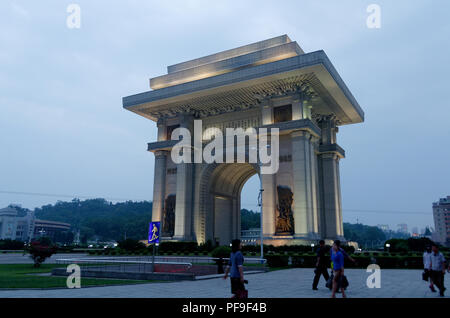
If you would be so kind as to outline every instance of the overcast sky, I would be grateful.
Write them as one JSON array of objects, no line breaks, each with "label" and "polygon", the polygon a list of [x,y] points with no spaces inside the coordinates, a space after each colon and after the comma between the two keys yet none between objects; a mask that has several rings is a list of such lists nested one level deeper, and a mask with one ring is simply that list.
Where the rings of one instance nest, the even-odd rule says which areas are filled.
[{"label": "overcast sky", "polygon": [[[344,221],[371,224],[388,224],[395,229],[398,223],[421,228],[433,224],[431,203],[450,194],[450,105],[448,100],[450,65],[450,4],[449,0],[419,1],[217,1],[18,1],[1,0],[0,9],[0,192],[0,208],[14,202],[30,208],[69,199],[73,195],[135,200],[152,200],[154,154],[146,152],[146,143],[156,140],[156,124],[122,108],[122,97],[149,90],[149,78],[164,74],[168,65],[284,34],[298,42],[305,52],[324,50],[366,113],[365,123],[340,128],[338,142],[346,151],[347,157],[341,161],[341,178]],[[81,6],[81,29],[69,29],[66,25],[67,7],[72,2]],[[373,2],[381,6],[381,29],[368,29],[366,7]],[[255,209],[259,178],[253,177],[245,187],[244,208]],[[70,195],[62,197],[11,194],[4,191]]]}]

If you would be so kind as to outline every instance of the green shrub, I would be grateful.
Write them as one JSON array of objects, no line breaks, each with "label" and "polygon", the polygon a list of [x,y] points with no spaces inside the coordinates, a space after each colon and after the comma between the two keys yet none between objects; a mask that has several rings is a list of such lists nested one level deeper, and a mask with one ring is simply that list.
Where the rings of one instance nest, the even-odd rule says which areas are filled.
[{"label": "green shrub", "polygon": [[125,239],[127,240],[119,241],[118,243],[118,247],[127,251],[137,251],[145,249],[146,247],[143,243],[138,241],[139,240],[131,239]]},{"label": "green shrub", "polygon": [[211,253],[211,256],[214,258],[227,258],[230,256],[231,252],[231,248],[227,246],[218,246],[220,247],[216,247]]},{"label": "green shrub", "polygon": [[168,251],[183,252],[192,252],[197,251],[199,247],[198,246],[197,242],[162,242],[159,246],[159,250],[162,252]]},{"label": "green shrub", "polygon": [[214,249],[214,247],[211,240],[207,240],[206,242],[199,245],[198,248],[199,251],[210,252]]},{"label": "green shrub", "polygon": [[289,257],[289,256],[277,254],[270,254],[265,256],[268,266],[274,268],[284,267],[288,267]]},{"label": "green shrub", "polygon": [[6,239],[2,239],[4,240],[0,240],[0,249],[3,250],[19,250],[24,249],[24,242],[16,240]]},{"label": "green shrub", "polygon": [[295,267],[306,268],[310,268],[315,267],[316,262],[318,257],[306,254],[299,254],[301,255],[292,256],[292,266]]}]

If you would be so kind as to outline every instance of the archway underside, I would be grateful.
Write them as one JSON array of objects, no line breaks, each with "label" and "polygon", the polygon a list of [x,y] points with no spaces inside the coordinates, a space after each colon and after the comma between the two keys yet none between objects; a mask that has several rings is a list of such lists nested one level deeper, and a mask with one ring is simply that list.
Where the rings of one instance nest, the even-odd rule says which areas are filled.
[{"label": "archway underside", "polygon": [[207,197],[209,209],[206,211],[207,215],[205,225],[206,239],[224,245],[228,244],[232,239],[240,237],[241,229],[240,206],[240,194],[244,185],[249,178],[258,173],[258,166],[247,163],[237,163],[229,164],[223,163],[216,166],[210,176],[207,189],[208,193]]}]

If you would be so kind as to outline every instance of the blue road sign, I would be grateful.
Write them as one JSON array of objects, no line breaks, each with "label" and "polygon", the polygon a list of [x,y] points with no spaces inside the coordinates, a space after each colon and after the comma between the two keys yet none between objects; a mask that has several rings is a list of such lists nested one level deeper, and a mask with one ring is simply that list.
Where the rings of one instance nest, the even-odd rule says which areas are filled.
[{"label": "blue road sign", "polygon": [[160,222],[150,222],[149,227],[148,243],[159,243],[160,235]]}]

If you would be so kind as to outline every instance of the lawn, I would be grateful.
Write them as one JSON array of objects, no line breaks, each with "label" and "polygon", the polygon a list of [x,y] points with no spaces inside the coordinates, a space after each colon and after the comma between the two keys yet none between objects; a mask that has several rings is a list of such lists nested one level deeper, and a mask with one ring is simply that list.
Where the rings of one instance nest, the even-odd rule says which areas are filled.
[{"label": "lawn", "polygon": [[[50,273],[53,268],[57,267],[61,267],[61,265],[55,264],[42,264],[40,268],[34,268],[32,264],[0,264],[0,288],[49,288],[66,287],[66,277],[30,275],[31,274]],[[108,279],[86,278],[81,277],[81,287],[91,286],[114,285],[149,283],[150,281],[127,280],[113,279]]]}]

